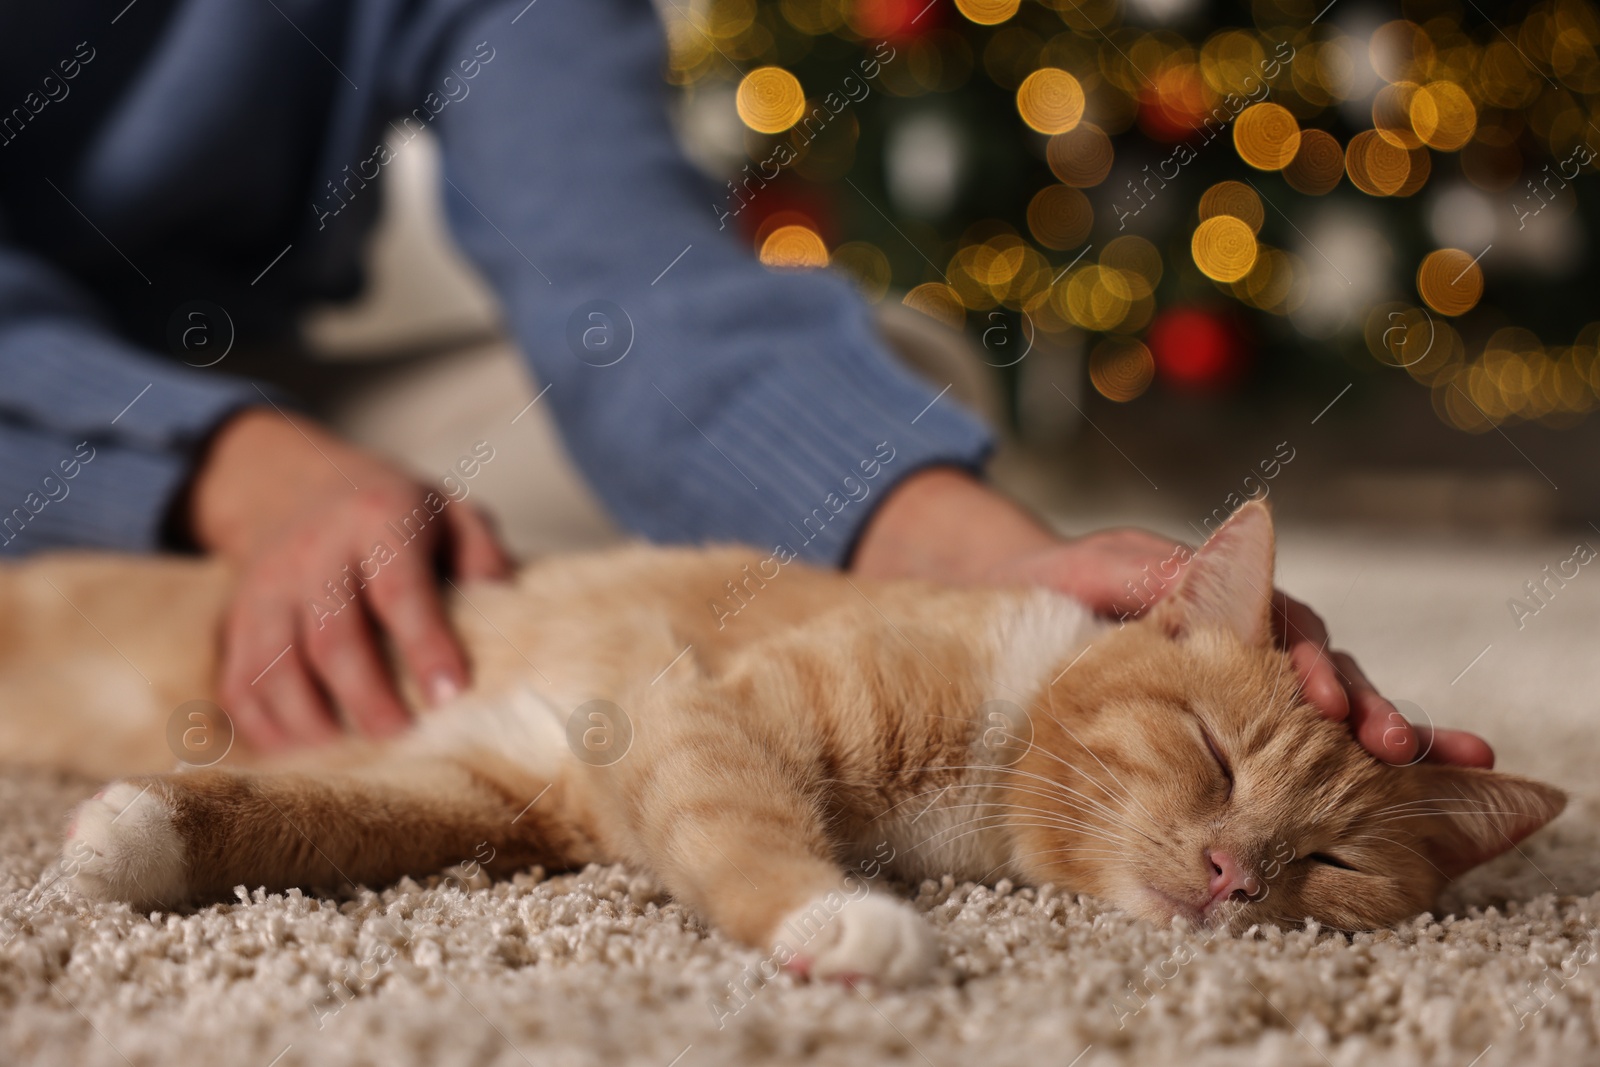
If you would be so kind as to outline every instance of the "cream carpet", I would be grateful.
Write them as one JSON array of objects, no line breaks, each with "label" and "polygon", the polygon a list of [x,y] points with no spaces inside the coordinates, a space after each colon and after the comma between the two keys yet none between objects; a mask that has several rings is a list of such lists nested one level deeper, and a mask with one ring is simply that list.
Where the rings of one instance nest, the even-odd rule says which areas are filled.
[{"label": "cream carpet", "polygon": [[1596,1062],[1600,1040],[1595,917],[1600,913],[1600,784],[1593,771],[1600,577],[1586,569],[1519,631],[1505,600],[1573,547],[1559,542],[1494,547],[1299,536],[1286,533],[1282,582],[1319,606],[1388,692],[1491,737],[1504,767],[1539,775],[1572,791],[1575,802],[1551,829],[1455,886],[1438,914],[1352,939],[1305,928],[1213,940],[1187,929],[1151,927],[1058,891],[927,883],[910,889],[943,940],[943,976],[931,987],[903,994],[748,979],[759,957],[705,931],[643,878],[617,868],[494,884],[438,877],[341,899],[257,895],[186,914],[137,915],[124,906],[85,905],[53,880],[62,817],[97,784],[13,771],[0,776],[0,1063],[269,1067],[358,1064],[638,1064],[656,1067],[757,1063],[1068,1064],[1434,1064],[1455,1067]]}]

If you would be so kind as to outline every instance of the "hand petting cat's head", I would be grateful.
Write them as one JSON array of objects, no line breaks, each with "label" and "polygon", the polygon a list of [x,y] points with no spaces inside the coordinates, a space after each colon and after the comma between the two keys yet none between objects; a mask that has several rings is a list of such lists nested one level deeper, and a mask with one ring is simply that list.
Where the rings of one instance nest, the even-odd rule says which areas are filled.
[{"label": "hand petting cat's head", "polygon": [[1537,782],[1489,771],[1424,763],[1401,767],[1384,764],[1358,746],[1346,725],[1326,720],[1300,698],[1295,670],[1272,641],[1273,529],[1266,506],[1251,503],[1235,515],[1186,565],[1174,590],[1146,618],[1099,638],[1069,677],[1039,697],[1032,747],[1016,768],[1031,811],[1049,807],[1054,818],[1033,818],[1019,833],[1031,878],[1085,888],[1137,915],[1163,922],[1180,915],[1198,924],[1239,931],[1257,922],[1295,923],[1308,918],[1345,931],[1385,926],[1428,909],[1447,880],[1511,848],[1563,810],[1565,794]]}]

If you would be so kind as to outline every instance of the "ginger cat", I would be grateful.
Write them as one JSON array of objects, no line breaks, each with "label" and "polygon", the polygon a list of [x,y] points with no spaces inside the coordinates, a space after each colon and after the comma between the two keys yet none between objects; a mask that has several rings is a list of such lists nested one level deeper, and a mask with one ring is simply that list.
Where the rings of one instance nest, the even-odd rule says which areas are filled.
[{"label": "ginger cat", "polygon": [[[1140,916],[1227,929],[1310,918],[1343,930],[1384,926],[1426,909],[1447,879],[1511,847],[1563,809],[1559,790],[1507,774],[1434,765],[1384,766],[1299,700],[1294,672],[1269,637],[1274,532],[1265,506],[1247,504],[1187,564],[1174,591],[1143,619],[1118,627],[1051,592],[872,583],[790,562],[771,578],[744,569],[760,557],[750,551],[637,548],[532,563],[511,584],[468,587],[448,607],[472,660],[473,688],[392,742],[355,741],[264,759],[237,747],[213,766],[163,773],[190,723],[180,705],[211,694],[215,638],[228,575],[209,563],[65,556],[0,570],[0,757],[123,778],[78,807],[65,859],[81,892],[146,908],[224,897],[234,887],[378,885],[492,853],[491,872],[620,861],[647,870],[718,929],[804,974],[909,984],[927,975],[939,956],[928,928],[881,878],[1009,879],[1093,894]],[[734,618],[706,610],[733,580],[750,603]]]}]

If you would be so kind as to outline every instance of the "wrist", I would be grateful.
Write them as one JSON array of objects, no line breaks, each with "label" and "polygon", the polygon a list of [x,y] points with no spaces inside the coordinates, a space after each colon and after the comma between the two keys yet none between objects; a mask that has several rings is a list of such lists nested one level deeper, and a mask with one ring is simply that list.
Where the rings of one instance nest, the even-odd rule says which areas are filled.
[{"label": "wrist", "polygon": [[200,458],[178,521],[194,544],[204,551],[239,558],[251,555],[265,539],[314,501],[350,488],[347,475],[364,481],[371,461],[307,418],[255,406],[236,413],[215,432]]},{"label": "wrist", "polygon": [[892,488],[864,527],[849,564],[849,570],[872,578],[919,578],[958,584],[987,582],[1002,565],[1059,543],[1059,538],[1030,512],[960,468],[940,466],[917,471]]}]

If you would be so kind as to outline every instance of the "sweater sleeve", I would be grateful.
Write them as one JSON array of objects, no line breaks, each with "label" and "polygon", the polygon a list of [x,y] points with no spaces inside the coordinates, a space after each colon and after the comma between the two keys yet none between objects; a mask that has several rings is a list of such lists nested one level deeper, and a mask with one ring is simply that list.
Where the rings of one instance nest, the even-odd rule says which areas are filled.
[{"label": "sweater sleeve", "polygon": [[440,110],[432,121],[444,148],[447,213],[459,242],[496,288],[573,456],[621,523],[658,541],[740,540],[760,546],[786,545],[813,561],[842,563],[867,517],[895,482],[930,464],[979,469],[992,446],[986,426],[901,368],[877,336],[868,309],[847,284],[823,272],[772,272],[756,261],[725,217],[724,195],[694,170],[678,148],[664,106],[662,29],[648,0],[511,0],[472,7],[439,33],[411,90]]},{"label": "sweater sleeve", "polygon": [[94,307],[68,278],[42,260],[5,244],[0,224],[0,555],[76,546],[147,552],[160,547],[166,515],[189,475],[197,448],[230,413],[262,399],[247,382],[178,365],[125,344],[98,323]]}]

